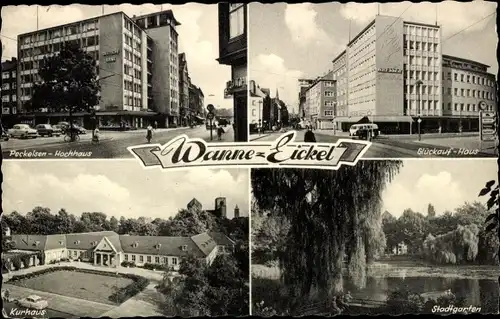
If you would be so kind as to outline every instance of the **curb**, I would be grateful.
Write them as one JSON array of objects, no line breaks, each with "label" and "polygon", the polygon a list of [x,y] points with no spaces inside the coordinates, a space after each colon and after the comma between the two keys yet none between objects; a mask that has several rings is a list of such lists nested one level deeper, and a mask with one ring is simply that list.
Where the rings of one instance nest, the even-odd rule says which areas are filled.
[{"label": "curb", "polygon": [[[6,148],[2,147],[2,152],[6,152],[13,151],[22,150],[37,149],[37,148],[41,149],[45,147],[50,147],[59,145],[70,144],[69,142],[59,141],[61,142],[56,142],[44,144],[36,145],[29,145],[25,147],[10,148]],[[107,138],[103,138],[99,139],[99,143],[95,145],[97,145],[102,142],[113,140],[113,137],[105,137]],[[86,140],[77,142],[73,145],[79,145],[77,144],[83,143],[87,144],[87,142],[90,143],[92,142],[91,138],[90,140]]]},{"label": "curb", "polygon": [[262,135],[261,135],[257,137],[253,138],[250,136],[249,142],[254,141],[270,136],[272,134],[264,134]]}]

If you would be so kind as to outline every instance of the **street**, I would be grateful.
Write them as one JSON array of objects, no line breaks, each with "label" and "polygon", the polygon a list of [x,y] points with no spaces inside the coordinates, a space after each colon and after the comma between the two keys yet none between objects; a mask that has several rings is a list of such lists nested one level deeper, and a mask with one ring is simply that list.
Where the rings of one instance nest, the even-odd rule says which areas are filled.
[{"label": "street", "polygon": [[[440,136],[430,135],[423,135],[421,141],[418,141],[416,135],[399,136],[380,136],[373,140],[371,146],[364,155],[364,158],[421,158],[444,157],[460,157],[464,158],[471,157],[495,157],[495,142],[485,142],[481,143],[478,136],[468,136],[446,135]],[[345,133],[338,132],[334,135],[333,131],[327,131],[315,130],[314,133],[318,142],[334,143],[341,138],[351,138]],[[282,133],[274,133],[250,136],[250,141],[275,141]],[[304,141],[305,130],[298,131],[297,141]]]},{"label": "street", "polygon": [[[79,158],[133,158],[132,154],[127,149],[127,147],[146,143],[146,130],[133,130],[135,131],[115,132],[102,131],[99,133],[100,139],[98,145],[91,142],[92,135],[90,131],[86,134],[80,136],[80,141],[76,142],[64,142],[63,136],[57,137],[39,137],[35,139],[22,140],[12,138],[7,141],[2,141],[1,143],[4,159],[23,159],[27,158],[38,159]],[[151,143],[158,143],[163,144],[167,142],[178,135],[185,134],[193,138],[201,138],[210,143],[210,131],[203,126],[191,128],[159,129],[153,132],[153,138]],[[229,124],[225,129],[225,133],[222,137],[222,141],[227,142],[233,142],[234,138],[232,127]],[[215,129],[213,132],[213,141],[218,143]],[[70,155],[67,155],[68,152],[74,152]],[[28,156],[26,153],[32,153]]]}]

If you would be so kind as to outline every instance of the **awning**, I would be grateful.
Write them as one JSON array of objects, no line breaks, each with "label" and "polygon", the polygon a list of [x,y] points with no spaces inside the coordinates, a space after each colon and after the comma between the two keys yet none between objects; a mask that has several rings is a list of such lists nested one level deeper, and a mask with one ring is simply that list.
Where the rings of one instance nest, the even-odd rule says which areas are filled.
[{"label": "awning", "polygon": [[336,117],[335,116],[334,121],[341,122],[347,122],[354,123],[359,121],[364,117],[360,116],[346,116],[342,117]]},{"label": "awning", "polygon": [[372,122],[383,122],[403,122],[410,123],[414,121],[414,119],[410,116],[368,116],[369,120]]}]

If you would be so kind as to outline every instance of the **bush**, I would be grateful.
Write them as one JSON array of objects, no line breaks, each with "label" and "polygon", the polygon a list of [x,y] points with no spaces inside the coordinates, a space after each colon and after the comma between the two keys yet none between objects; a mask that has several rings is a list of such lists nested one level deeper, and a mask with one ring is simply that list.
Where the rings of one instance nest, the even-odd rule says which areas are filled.
[{"label": "bush", "polygon": [[22,268],[22,264],[21,260],[18,256],[14,256],[12,259],[12,264],[15,270],[20,270]]},{"label": "bush", "polygon": [[122,267],[136,267],[136,264],[134,262],[130,261],[123,261],[121,264]]},{"label": "bush", "polygon": [[390,293],[387,299],[387,313],[392,315],[409,314],[421,313],[424,308],[425,301],[423,297],[418,294],[412,292],[407,288],[400,288]]},{"label": "bush", "polygon": [[138,276],[130,274],[124,274],[123,277],[135,280],[129,285],[125,287],[120,289],[109,297],[109,300],[118,304],[122,303],[128,299],[134,296],[146,288],[149,284],[149,280],[143,277]]},{"label": "bush", "polygon": [[143,265],[144,270],[145,269],[152,270],[165,270],[167,269],[166,265],[161,264],[147,263]]},{"label": "bush", "polygon": [[27,255],[23,255],[19,258],[21,259],[24,266],[24,268],[28,268],[32,265],[30,265],[31,261],[31,255],[25,254]]}]

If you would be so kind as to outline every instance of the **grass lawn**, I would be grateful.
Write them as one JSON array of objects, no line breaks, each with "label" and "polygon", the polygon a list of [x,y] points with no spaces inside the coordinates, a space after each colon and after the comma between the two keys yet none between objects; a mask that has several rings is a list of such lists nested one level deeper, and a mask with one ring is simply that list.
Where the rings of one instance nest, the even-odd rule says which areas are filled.
[{"label": "grass lawn", "polygon": [[49,273],[42,274],[36,277],[13,282],[12,284],[31,289],[57,294],[70,297],[92,301],[106,304],[115,305],[107,298],[117,290],[131,284],[133,281],[127,278],[123,278],[72,271],[61,270]]}]

